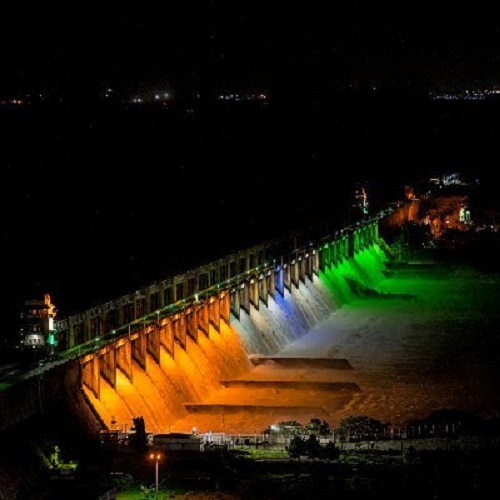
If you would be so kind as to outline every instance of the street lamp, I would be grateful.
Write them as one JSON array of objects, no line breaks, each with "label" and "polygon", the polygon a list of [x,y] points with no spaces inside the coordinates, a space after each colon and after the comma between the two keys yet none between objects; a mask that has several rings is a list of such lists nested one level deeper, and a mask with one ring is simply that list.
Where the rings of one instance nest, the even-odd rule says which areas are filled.
[{"label": "street lamp", "polygon": [[161,459],[161,455],[159,452],[155,452],[150,455],[150,459],[155,460],[155,500],[158,500],[158,496],[159,478],[159,460]]}]

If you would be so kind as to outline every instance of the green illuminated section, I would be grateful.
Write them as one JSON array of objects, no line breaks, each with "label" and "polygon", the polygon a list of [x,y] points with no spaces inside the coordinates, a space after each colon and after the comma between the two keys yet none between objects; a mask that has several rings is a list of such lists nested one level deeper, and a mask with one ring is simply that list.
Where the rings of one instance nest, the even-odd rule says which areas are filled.
[{"label": "green illuminated section", "polygon": [[56,346],[58,344],[57,339],[57,330],[53,330],[49,332],[47,339],[47,343],[52,346]]},{"label": "green illuminated section", "polygon": [[384,278],[383,270],[385,269],[386,256],[377,244],[375,244],[361,251],[356,253],[354,258],[350,259],[345,259],[337,264],[326,268],[324,272],[320,272],[320,279],[329,290],[333,294],[339,305],[348,303],[355,299],[357,295],[360,291],[377,291],[377,286]]},{"label": "green illuminated section", "polygon": [[324,272],[320,272],[320,279],[336,299],[338,305],[342,305],[351,301],[354,297],[349,285],[344,276],[346,275],[340,270],[345,267],[343,263],[338,266],[326,267]]},{"label": "green illuminated section", "polygon": [[384,259],[375,251],[373,246],[372,246],[357,253],[356,254],[352,262],[352,266],[356,271],[356,275],[360,277],[363,284],[370,287],[375,288],[385,276],[382,271],[385,269]]}]

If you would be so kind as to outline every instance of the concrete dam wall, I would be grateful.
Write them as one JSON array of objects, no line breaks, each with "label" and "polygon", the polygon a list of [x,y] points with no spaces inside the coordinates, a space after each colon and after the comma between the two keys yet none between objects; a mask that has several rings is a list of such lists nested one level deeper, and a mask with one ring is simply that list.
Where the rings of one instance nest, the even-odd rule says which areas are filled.
[{"label": "concrete dam wall", "polygon": [[[178,348],[177,342],[174,357],[161,347],[159,362],[147,352],[145,370],[136,362],[132,361],[133,381],[121,370],[116,370],[116,385],[112,385],[105,378],[101,378],[99,399],[85,384],[83,390],[96,411],[108,426],[113,421],[124,430],[134,416],[143,416],[150,432],[188,431],[195,426],[200,432],[260,432],[275,419],[282,420],[321,414],[324,419],[329,418],[321,399],[327,389],[329,397],[337,390],[348,400],[357,389],[345,382],[337,382],[338,388],[331,382],[325,387],[294,386],[293,375],[301,371],[297,365],[269,374],[261,361],[274,359],[273,366],[279,365],[280,352],[330,316],[337,308],[354,299],[359,290],[372,290],[383,276],[385,256],[376,243],[359,252],[353,257],[328,267],[285,292],[283,297],[279,294],[268,298],[267,305],[260,304],[258,309],[252,305],[248,312],[242,310],[238,318],[231,314],[229,324],[221,320],[219,331],[210,324],[207,336],[199,332],[197,342],[187,335],[185,348]],[[315,368],[322,360],[308,359],[305,370]],[[266,385],[256,385],[256,380],[264,376]],[[259,360],[259,371],[255,367],[255,359]]]},{"label": "concrete dam wall", "polygon": [[99,421],[99,416],[93,412],[85,398],[85,394],[82,390],[81,367],[77,358],[56,366],[34,370],[23,380],[6,390],[0,391],[0,430],[6,429],[34,417],[45,415],[49,415],[57,409],[65,408],[73,413],[81,426],[91,433],[96,433],[104,423]]},{"label": "concrete dam wall", "polygon": [[[249,275],[234,288],[219,291],[200,305],[197,299],[180,314],[173,314],[152,325],[146,325],[138,332],[123,336],[112,343],[34,376],[0,394],[1,429],[47,410],[58,401],[65,400],[76,406],[88,408],[81,412],[90,427],[130,429],[133,417],[143,416],[149,432],[187,431],[194,427],[201,431],[259,432],[274,420],[305,418],[312,415],[329,419],[328,405],[346,404],[358,388],[347,380],[307,380],[307,371],[319,367],[325,360],[307,359],[298,364],[279,355],[282,350],[330,317],[338,309],[361,293],[370,293],[384,276],[386,256],[380,246],[374,224],[367,229],[320,246],[314,251],[275,267],[276,272]],[[350,367],[346,360],[330,359],[333,370],[346,372]],[[301,384],[297,383],[296,376],[302,377]]]}]

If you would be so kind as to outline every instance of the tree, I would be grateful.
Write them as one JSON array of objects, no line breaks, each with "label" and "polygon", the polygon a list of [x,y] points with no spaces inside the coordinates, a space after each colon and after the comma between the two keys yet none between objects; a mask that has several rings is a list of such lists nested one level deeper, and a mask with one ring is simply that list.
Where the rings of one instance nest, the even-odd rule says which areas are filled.
[{"label": "tree", "polygon": [[382,437],[387,426],[378,420],[365,416],[350,416],[345,418],[340,421],[338,431],[341,437],[348,440],[353,439],[358,440],[378,439]]},{"label": "tree", "polygon": [[133,486],[134,482],[134,479],[132,475],[128,473],[116,473],[113,477],[113,481],[118,491],[125,491],[129,489]]},{"label": "tree", "polygon": [[324,436],[329,436],[331,433],[331,429],[330,425],[327,421],[323,420],[320,425],[319,428],[319,435]]},{"label": "tree", "polygon": [[340,454],[340,450],[336,447],[334,442],[330,441],[323,447],[323,457],[328,460],[337,460]]},{"label": "tree", "polygon": [[315,434],[319,433],[320,426],[321,424],[321,420],[317,418],[311,418],[310,422],[306,425],[307,430],[311,433]]},{"label": "tree", "polygon": [[316,435],[311,434],[305,443],[305,450],[308,458],[314,459],[315,458],[319,458],[322,454],[322,448]]},{"label": "tree", "polygon": [[306,426],[307,431],[314,434],[324,436],[331,435],[331,430],[330,425],[326,420],[321,421],[320,419],[316,418],[312,418]]},{"label": "tree", "polygon": [[294,436],[287,448],[288,453],[290,458],[294,459],[297,458],[300,460],[301,456],[306,455],[307,449],[306,451],[306,446],[304,440],[299,436]]},{"label": "tree", "polygon": [[304,432],[304,426],[297,421],[293,420],[288,420],[286,421],[282,421],[278,422],[277,426],[281,429],[282,434],[303,434]]},{"label": "tree", "polygon": [[134,431],[130,436],[130,446],[135,449],[139,451],[144,451],[147,446],[147,435],[146,435],[144,418],[141,416],[135,417],[132,420],[134,424],[131,430]]},{"label": "tree", "polygon": [[415,462],[417,458],[417,451],[415,447],[411,446],[405,450],[404,453],[403,458],[404,456],[404,461],[408,463],[415,463]]}]

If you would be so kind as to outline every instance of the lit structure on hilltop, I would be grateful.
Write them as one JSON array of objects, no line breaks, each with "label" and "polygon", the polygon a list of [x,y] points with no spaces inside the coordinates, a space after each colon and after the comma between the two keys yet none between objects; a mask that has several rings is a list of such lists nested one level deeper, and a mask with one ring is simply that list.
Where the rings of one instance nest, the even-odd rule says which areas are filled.
[{"label": "lit structure on hilltop", "polygon": [[362,184],[358,184],[355,189],[354,194],[354,201],[352,205],[357,211],[356,215],[360,215],[364,220],[368,215],[368,198],[367,191],[366,187]]}]

